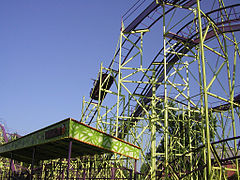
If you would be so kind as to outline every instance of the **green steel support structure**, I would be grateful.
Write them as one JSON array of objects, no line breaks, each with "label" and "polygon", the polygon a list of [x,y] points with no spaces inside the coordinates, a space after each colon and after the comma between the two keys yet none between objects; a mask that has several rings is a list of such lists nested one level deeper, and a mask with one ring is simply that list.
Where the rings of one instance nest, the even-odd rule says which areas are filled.
[{"label": "green steel support structure", "polygon": [[[99,154],[83,155],[71,160],[71,167],[77,171],[70,172],[69,177],[80,177],[84,179],[104,178],[119,179],[223,179],[233,178],[239,179],[240,137],[240,122],[239,118],[240,96],[240,53],[239,49],[240,29],[240,4],[233,4],[219,0],[184,0],[180,1],[170,0],[156,0],[147,2],[143,0],[130,9],[121,23],[120,37],[112,60],[109,66],[100,65],[100,70],[92,88],[89,101],[83,98],[82,111],[80,122],[87,124],[115,139],[133,144],[141,149],[134,154],[134,159],[126,155],[127,151],[120,148],[116,153],[112,153],[111,148]],[[50,177],[49,173],[52,173],[51,177],[63,177],[67,167],[67,160],[62,157],[51,161],[51,166],[47,160],[42,162],[44,171],[37,176]],[[87,134],[79,136],[79,140],[89,138]]]},{"label": "green steel support structure", "polygon": [[[236,128],[239,123],[239,103],[237,99],[239,91],[234,90],[239,84],[238,72],[239,62],[239,20],[237,16],[239,12],[239,5],[225,6],[222,1],[214,1],[208,2],[211,8],[207,8],[203,1],[183,1],[179,2],[167,1],[156,1],[157,7],[152,4],[146,8],[145,12],[152,8],[152,12],[143,17],[144,13],[140,14],[129,26],[122,25],[119,43],[113,59],[109,67],[103,69],[114,78],[114,83],[110,90],[102,90],[108,92],[106,99],[111,100],[112,106],[109,102],[104,118],[108,116],[102,123],[110,122],[111,126],[109,133],[133,143],[141,147],[139,167],[142,167],[141,175],[143,179],[183,179],[211,179],[226,178],[235,173],[236,177],[239,177],[239,147],[238,143],[240,132]],[[144,47],[157,36],[153,25],[158,24],[162,33],[157,34],[161,36],[159,46],[154,46],[160,49],[149,66],[149,54],[145,55]],[[104,106],[104,100],[98,102],[100,109]],[[81,120],[88,122],[87,117]],[[152,24],[146,24],[152,19]],[[222,81],[223,75],[227,79]],[[228,153],[232,151],[232,156]]]},{"label": "green steel support structure", "polygon": [[203,35],[201,17],[202,19],[201,14],[200,2],[201,1],[197,0],[197,13],[198,17],[199,37],[200,42],[199,46],[200,52],[200,60],[202,64],[203,83],[203,88],[204,106],[204,116],[202,116],[206,119],[201,123],[205,124],[206,140],[205,143],[207,155],[207,179],[211,179],[211,170],[212,172],[211,163],[211,158],[210,141],[209,124],[208,105],[208,98],[207,91],[206,70],[205,65],[204,46],[204,42]]}]

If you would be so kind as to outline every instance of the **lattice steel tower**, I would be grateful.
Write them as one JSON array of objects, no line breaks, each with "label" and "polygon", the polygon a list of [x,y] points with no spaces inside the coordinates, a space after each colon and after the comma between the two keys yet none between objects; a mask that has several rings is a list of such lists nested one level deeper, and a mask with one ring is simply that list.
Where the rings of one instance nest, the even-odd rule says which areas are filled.
[{"label": "lattice steel tower", "polygon": [[[136,164],[141,172],[138,177],[142,179],[225,179],[234,174],[239,180],[239,159],[240,155],[239,148],[240,136],[239,109],[240,97],[239,93],[240,77],[239,71],[240,67],[239,35],[240,25],[240,5],[233,1],[226,4],[221,0],[187,0],[178,1],[174,0],[158,0],[153,2],[138,1],[123,18],[119,42],[112,60],[108,68],[101,65],[99,73],[92,90],[90,102],[83,100],[82,121],[103,131],[141,147],[140,161]],[[125,167],[134,167],[132,160],[121,161],[118,155],[119,162]]]}]

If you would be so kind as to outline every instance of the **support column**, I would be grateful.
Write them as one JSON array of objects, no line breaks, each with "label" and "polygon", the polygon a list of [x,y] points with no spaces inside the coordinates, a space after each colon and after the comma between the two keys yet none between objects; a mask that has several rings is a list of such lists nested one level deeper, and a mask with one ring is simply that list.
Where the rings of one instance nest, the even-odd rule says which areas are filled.
[{"label": "support column", "polygon": [[60,180],[62,176],[62,180],[63,179],[62,174],[62,159],[60,159],[59,165],[59,167],[60,165],[58,174],[59,180]]},{"label": "support column", "polygon": [[211,179],[212,170],[211,159],[211,152],[210,145],[211,147],[210,140],[210,133],[209,124],[208,105],[208,93],[206,75],[205,61],[204,48],[204,43],[202,26],[201,19],[200,0],[197,0],[197,11],[198,17],[199,33],[199,37],[200,41],[199,45],[201,57],[202,66],[203,82],[203,87],[204,105],[205,124],[206,136],[205,147],[207,150],[207,179]]},{"label": "support column", "polygon": [[151,180],[156,180],[156,173],[157,169],[156,162],[157,164],[156,157],[156,124],[157,118],[156,105],[156,83],[155,70],[155,66],[154,69],[152,79],[152,97],[151,108],[152,113],[150,117],[151,136],[151,168]]},{"label": "support column", "polygon": [[83,180],[85,180],[86,176],[85,169],[84,167],[83,174]]},{"label": "support column", "polygon": [[164,105],[164,166],[165,178],[168,179],[169,170],[168,165],[169,157],[168,151],[169,153],[168,145],[169,147],[168,140],[169,142],[168,125],[168,105],[167,88],[167,66],[168,68],[167,59],[167,50],[166,43],[167,45],[166,34],[166,30],[167,24],[166,26],[165,8],[165,2],[162,3],[163,13],[163,37],[164,37],[163,41],[164,55],[163,59],[164,65],[163,63],[164,69]]},{"label": "support column", "polygon": [[113,167],[111,169],[111,179],[115,179],[115,175],[116,169],[117,168]]},{"label": "support column", "polygon": [[68,160],[67,173],[67,180],[69,179],[69,175],[70,163],[71,156],[72,146],[72,141],[69,141],[69,145],[68,156]]},{"label": "support column", "polygon": [[134,167],[134,180],[137,180],[137,160],[135,158]]},{"label": "support column", "polygon": [[11,168],[13,163],[13,159],[11,158],[13,158],[13,154],[11,152],[11,156],[9,170],[8,179],[10,180],[11,178],[11,173],[12,169]]},{"label": "support column", "polygon": [[34,163],[35,159],[36,147],[33,147],[32,158],[31,171],[30,180],[34,179],[33,178],[33,171]]}]

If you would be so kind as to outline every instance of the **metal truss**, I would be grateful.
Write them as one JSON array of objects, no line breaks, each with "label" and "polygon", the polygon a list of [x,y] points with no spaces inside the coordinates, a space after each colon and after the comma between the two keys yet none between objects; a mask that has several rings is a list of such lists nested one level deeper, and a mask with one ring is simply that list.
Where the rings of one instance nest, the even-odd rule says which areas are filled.
[{"label": "metal truss", "polygon": [[107,68],[101,64],[100,70],[91,90],[89,100],[83,99],[81,121],[106,133],[141,147],[141,151],[139,155],[139,160],[130,159],[116,154],[85,156],[71,160],[71,168],[67,166],[66,159],[61,159],[42,162],[41,169],[38,174],[36,169],[29,167],[31,172],[36,172],[33,177],[45,178],[102,179],[193,179],[223,179],[234,178],[239,179],[240,137],[240,122],[239,118],[240,96],[240,76],[239,72],[240,64],[239,36],[240,26],[240,4],[224,4],[223,0],[183,0],[179,1],[171,0],[156,0],[149,3],[140,0],[124,15],[119,39],[113,59]]},{"label": "metal truss", "polygon": [[[90,102],[87,107],[93,106],[88,115],[84,112],[82,120],[88,122],[88,118],[97,110],[97,116],[93,116],[90,124],[94,124],[111,134],[142,147],[138,167],[147,167],[141,175],[146,179],[203,179],[227,179],[232,173],[239,177],[239,130],[235,127],[239,126],[239,92],[237,88],[239,84],[238,72],[239,66],[239,15],[240,9],[238,4],[225,6],[223,1],[212,1],[208,3],[212,8],[207,8],[203,1],[158,1],[152,3],[126,27],[122,26],[119,43],[113,59],[108,69],[101,67],[98,79],[103,84],[101,76],[105,73],[114,79],[113,87],[96,91],[100,93],[107,92],[106,100],[100,99]],[[161,33],[159,50],[148,66],[149,58],[144,56],[145,39],[158,22],[162,28]],[[105,85],[99,85],[99,90]],[[103,105],[103,100],[108,103]]]}]

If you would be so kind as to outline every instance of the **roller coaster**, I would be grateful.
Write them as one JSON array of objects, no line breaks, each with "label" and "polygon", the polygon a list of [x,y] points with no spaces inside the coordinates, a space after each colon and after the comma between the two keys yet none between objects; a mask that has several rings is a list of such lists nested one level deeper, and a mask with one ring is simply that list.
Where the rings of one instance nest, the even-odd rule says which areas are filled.
[{"label": "roller coaster", "polygon": [[[240,28],[240,5],[237,1],[207,0],[139,0],[127,12],[122,18],[120,35],[114,56],[107,67],[101,64],[97,77],[90,92],[89,99],[83,98],[81,118],[79,122],[69,119],[31,134],[27,138],[43,133],[44,137],[41,143],[15,148],[24,138],[8,143],[0,148],[0,156],[11,159],[3,162],[8,165],[1,177],[19,179],[125,179],[240,179],[239,175],[240,141],[240,122],[239,118],[240,96],[239,88],[240,84],[240,52],[239,48]],[[55,153],[50,154],[46,153],[47,159],[37,148],[45,152],[48,148]],[[16,159],[15,166],[21,167],[18,171],[14,169],[12,159]],[[64,151],[51,148],[51,146],[61,149],[69,149]],[[82,137],[82,127],[86,133]],[[92,134],[97,138],[91,141]],[[24,152],[29,153],[27,158]],[[64,133],[69,130],[69,135]],[[28,176],[23,173],[28,171]],[[55,138],[53,142],[49,140]]]}]

